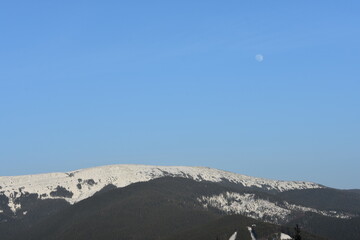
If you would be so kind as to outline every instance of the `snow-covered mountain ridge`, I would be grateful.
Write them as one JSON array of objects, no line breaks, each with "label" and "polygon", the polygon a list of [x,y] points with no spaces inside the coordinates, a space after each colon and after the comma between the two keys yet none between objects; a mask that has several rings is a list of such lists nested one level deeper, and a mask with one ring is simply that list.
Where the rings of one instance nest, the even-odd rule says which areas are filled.
[{"label": "snow-covered mountain ridge", "polygon": [[17,203],[16,199],[26,194],[37,194],[40,199],[55,199],[59,198],[64,199],[72,204],[82,200],[91,196],[106,186],[111,184],[117,187],[124,187],[130,184],[138,182],[143,182],[162,177],[167,176],[188,178],[198,181],[204,181],[217,182],[226,181],[237,184],[241,184],[245,187],[255,187],[279,192],[298,189],[307,189],[322,188],[324,187],[316,183],[306,182],[280,181],[253,177],[206,167],[163,166],[133,165],[111,165],[85,169],[64,173],[54,173],[18,176],[0,177],[0,195],[5,195],[9,200],[8,206],[14,212],[22,207]]}]

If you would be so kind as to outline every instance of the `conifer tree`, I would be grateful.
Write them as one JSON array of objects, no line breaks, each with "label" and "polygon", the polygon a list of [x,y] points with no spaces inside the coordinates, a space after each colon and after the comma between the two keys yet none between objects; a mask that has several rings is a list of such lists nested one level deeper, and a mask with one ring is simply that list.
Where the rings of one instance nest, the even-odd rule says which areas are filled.
[{"label": "conifer tree", "polygon": [[300,232],[301,232],[300,228],[298,224],[295,225],[297,226],[293,229],[295,230],[295,235],[294,240],[301,240],[301,237]]}]

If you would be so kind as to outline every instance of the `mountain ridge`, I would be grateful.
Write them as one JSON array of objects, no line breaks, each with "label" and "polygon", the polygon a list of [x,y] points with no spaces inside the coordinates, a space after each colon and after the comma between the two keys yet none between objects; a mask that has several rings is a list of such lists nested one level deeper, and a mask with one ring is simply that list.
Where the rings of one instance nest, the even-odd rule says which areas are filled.
[{"label": "mountain ridge", "polygon": [[60,211],[43,219],[32,226],[26,226],[19,232],[18,223],[13,225],[17,230],[12,240],[39,240],[100,239],[127,239],[140,240],[145,239],[162,240],[174,237],[177,238],[190,230],[196,239],[210,239],[204,234],[210,230],[206,225],[216,220],[216,225],[222,226],[211,234],[214,239],[218,236],[225,240],[227,235],[233,233],[234,227],[238,228],[240,240],[250,236],[246,226],[257,225],[257,232],[260,236],[264,236],[285,230],[288,234],[291,228],[282,228],[278,225],[239,215],[226,216],[215,208],[207,209],[197,200],[198,196],[217,194],[227,190],[232,190],[217,183],[205,182],[198,182],[187,178],[165,177],[143,182],[138,182],[122,188],[113,189],[83,200],[73,205],[69,205]]},{"label": "mountain ridge", "polygon": [[5,196],[9,199],[8,206],[13,213],[22,208],[16,200],[25,194],[35,194],[41,199],[63,199],[72,204],[92,196],[106,186],[111,184],[117,187],[124,187],[133,183],[147,181],[157,178],[169,176],[174,177],[180,177],[192,179],[197,181],[226,182],[240,186],[258,188],[267,191],[273,191],[280,192],[298,189],[310,189],[325,188],[322,185],[310,182],[298,181],[287,181],[273,180],[249,176],[222,170],[206,167],[168,166],[136,165],[126,164],[120,164],[116,165],[110,165],[88,168],[67,172],[47,173],[31,175],[13,176],[8,176],[0,177],[0,194]]},{"label": "mountain ridge", "polygon": [[[93,227],[99,234],[105,234],[107,239],[114,239],[98,226],[103,226],[120,234],[129,234],[134,237],[137,233],[137,217],[146,217],[143,224],[164,230],[166,225],[171,233],[173,228],[186,234],[191,224],[181,230],[178,220],[186,224],[193,221],[197,213],[219,217],[236,215],[247,218],[251,222],[255,221],[290,228],[296,223],[300,222],[309,233],[339,240],[354,240],[350,237],[343,238],[342,236],[360,236],[360,232],[353,227],[360,219],[360,194],[352,191],[346,191],[328,188],[318,185],[308,185],[312,187],[317,186],[321,188],[305,188],[301,181],[299,186],[291,182],[269,181],[215,169],[187,167],[162,167],[129,165],[113,166],[56,174],[43,175],[32,178],[28,176],[20,177],[20,181],[13,181],[11,186],[7,186],[9,192],[14,189],[9,198],[4,193],[4,188],[0,189],[0,236],[9,235],[5,240],[14,240],[20,228],[26,237],[29,230],[41,235],[32,238],[38,240],[43,235],[41,228],[46,225],[49,235],[56,229],[70,226],[72,234],[77,235],[80,221],[85,240]],[[207,239],[204,234],[213,227],[205,226],[209,219],[205,217],[196,221],[200,224],[191,234]],[[43,197],[37,193],[28,192],[23,183],[34,185],[49,192],[49,197]],[[234,233],[234,229],[230,229],[224,221],[221,225],[225,228],[219,228],[216,232],[221,233],[221,240]],[[159,221],[159,213],[173,220],[171,224],[163,219],[163,225],[153,225]],[[55,183],[48,188],[38,183],[49,183],[47,176],[55,177],[50,182]],[[133,229],[122,233],[116,230],[119,226]],[[332,229],[340,225],[343,230],[333,233]],[[277,189],[279,183],[291,190]],[[132,224],[127,221],[128,217],[134,218]],[[87,222],[90,213],[92,227]],[[306,225],[311,220],[316,229],[310,225]],[[154,238],[157,233],[149,229]],[[62,218],[61,222],[56,223],[56,218]],[[70,187],[74,188],[78,191],[73,193]],[[53,225],[48,225],[49,221],[55,221]],[[103,206],[103,210],[97,209],[99,205]],[[112,224],[111,218],[118,223]],[[125,210],[127,217],[121,214]],[[81,212],[72,211],[80,208]],[[142,236],[138,240],[148,238]],[[84,216],[77,220],[78,215]],[[223,234],[221,229],[227,229]],[[21,237],[18,239],[32,239]],[[73,223],[69,225],[70,218]],[[108,209],[111,204],[113,209]],[[119,217],[124,219],[119,222]],[[351,231],[355,233],[346,234]],[[73,239],[66,237],[62,239]],[[119,213],[114,215],[114,211]]]}]

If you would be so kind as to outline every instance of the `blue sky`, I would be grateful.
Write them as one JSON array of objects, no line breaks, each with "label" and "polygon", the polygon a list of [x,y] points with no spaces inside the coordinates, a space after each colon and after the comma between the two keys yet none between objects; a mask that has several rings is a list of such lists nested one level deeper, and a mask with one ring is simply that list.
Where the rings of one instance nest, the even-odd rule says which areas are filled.
[{"label": "blue sky", "polygon": [[[3,1],[0,7],[0,175],[14,175],[73,170],[80,168],[117,163],[208,166],[254,176],[288,180],[308,180],[339,188],[360,188],[360,27],[360,3],[355,1],[206,1]],[[254,58],[259,53],[265,58],[260,62]]]}]

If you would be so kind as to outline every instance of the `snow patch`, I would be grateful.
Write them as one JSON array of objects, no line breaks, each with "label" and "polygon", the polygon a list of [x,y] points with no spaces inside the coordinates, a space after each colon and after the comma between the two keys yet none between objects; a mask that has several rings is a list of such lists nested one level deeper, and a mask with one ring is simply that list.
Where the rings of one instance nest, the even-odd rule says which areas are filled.
[{"label": "snow patch", "polygon": [[198,199],[202,203],[204,207],[208,208],[209,206],[214,207],[229,214],[240,214],[257,219],[268,220],[266,221],[278,223],[285,219],[289,215],[291,214],[291,211],[276,205],[277,204],[261,199],[257,199],[254,194],[242,194],[230,192],[227,192],[222,194],[208,197],[204,196]]},{"label": "snow patch", "polygon": [[311,208],[290,204],[286,202],[278,202],[274,203],[264,199],[258,198],[253,194],[241,194],[234,192],[226,192],[218,195],[206,196],[199,197],[198,200],[205,208],[213,207],[222,211],[228,214],[239,214],[258,219],[268,222],[280,224],[287,220],[293,212],[312,212],[320,214],[326,216],[338,218],[352,218],[344,214],[333,211],[321,211]]},{"label": "snow patch", "polygon": [[281,233],[280,236],[280,240],[292,240],[292,238],[288,235],[284,233]]},{"label": "snow patch", "polygon": [[252,240],[256,240],[256,239],[253,233],[252,228],[253,227],[247,227],[250,234],[250,236]]},{"label": "snow patch", "polygon": [[285,202],[283,203],[286,208],[294,211],[307,212],[313,212],[324,216],[337,218],[346,219],[350,219],[353,217],[347,214],[335,211],[324,211],[311,208],[297,205],[286,203],[288,202]]},{"label": "snow patch", "polygon": [[236,232],[228,239],[231,240],[235,240],[237,235],[237,232]]},{"label": "snow patch", "polygon": [[15,214],[16,214],[17,210],[21,209],[21,204],[17,203],[15,203],[15,199],[13,198],[9,198],[9,202],[8,205],[11,211]]}]

